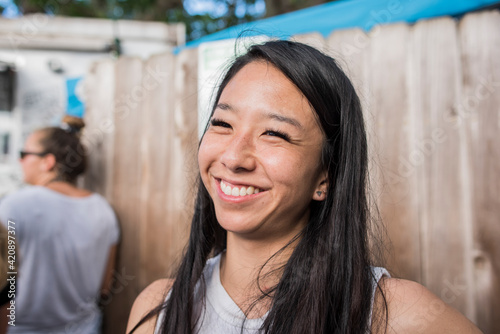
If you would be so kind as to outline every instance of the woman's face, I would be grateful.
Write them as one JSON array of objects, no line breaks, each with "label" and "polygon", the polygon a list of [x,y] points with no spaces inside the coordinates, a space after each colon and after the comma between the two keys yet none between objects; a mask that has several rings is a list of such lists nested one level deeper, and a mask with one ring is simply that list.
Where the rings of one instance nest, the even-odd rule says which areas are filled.
[{"label": "woman's face", "polygon": [[295,234],[307,223],[309,215],[309,207],[311,200],[324,200],[324,192],[318,196],[317,191],[326,189],[325,174],[320,164],[323,135],[308,101],[293,83],[273,66],[263,62],[252,62],[241,69],[227,85],[224,89],[211,119],[211,123],[203,138],[199,151],[198,159],[202,180],[214,203],[217,219],[221,226],[229,232],[251,237],[267,238],[272,237],[283,237]]},{"label": "woman's face", "polygon": [[[44,171],[43,160],[45,158],[35,155],[30,154],[21,159],[20,161],[23,171],[24,181],[29,184],[37,184],[40,178],[40,174]],[[41,153],[44,151],[43,147],[39,144],[42,134],[38,132],[35,132],[29,135],[24,145],[23,151],[27,152],[36,153]]]}]

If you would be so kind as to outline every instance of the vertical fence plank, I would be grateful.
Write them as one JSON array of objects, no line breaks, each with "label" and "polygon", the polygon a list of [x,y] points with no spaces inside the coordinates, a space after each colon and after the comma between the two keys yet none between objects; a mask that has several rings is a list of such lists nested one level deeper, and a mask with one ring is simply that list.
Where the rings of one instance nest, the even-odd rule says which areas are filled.
[{"label": "vertical fence plank", "polygon": [[140,284],[141,290],[154,280],[172,274],[176,267],[186,244],[194,200],[193,189],[196,174],[194,164],[196,160],[197,134],[197,99],[196,52],[190,50],[179,55],[164,54],[153,57],[147,62],[143,83],[159,78],[158,85],[147,91],[144,106],[144,122],[142,146],[146,152],[143,167],[141,235],[141,271]]},{"label": "vertical fence plank", "polygon": [[[419,199],[416,208],[420,214],[423,282],[430,290],[471,318],[473,314],[470,309],[472,301],[470,274],[470,241],[472,237],[464,232],[467,222],[463,214],[462,197],[464,190],[461,179],[460,149],[459,130],[446,120],[446,116],[451,112],[458,98],[460,81],[459,54],[456,23],[451,17],[419,22],[413,27],[408,66],[409,80],[409,106],[413,131],[409,161],[414,168],[419,181],[415,190]],[[440,308],[432,311],[433,320],[439,316]]]},{"label": "vertical fence plank", "polygon": [[[417,180],[414,169],[409,163],[409,121],[406,61],[408,52],[408,38],[410,34],[410,28],[404,23],[395,25],[378,27],[370,33],[371,41],[369,52],[368,69],[368,82],[370,89],[370,101],[373,132],[370,138],[372,169],[370,170],[373,188],[378,198],[377,202],[381,217],[386,227],[389,239],[392,243],[387,255],[387,265],[396,276],[418,281],[421,281],[420,253],[420,246],[419,242],[420,230],[418,215],[415,207],[416,195],[411,189],[415,187]],[[390,45],[390,52],[386,51]]]},{"label": "vertical fence plank", "polygon": [[195,191],[198,174],[197,152],[198,150],[198,128],[206,125],[198,123],[198,52],[194,49],[188,49],[183,51],[178,55],[177,66],[177,80],[176,92],[177,96],[176,103],[179,116],[179,120],[176,124],[182,152],[181,164],[183,176],[186,180],[183,184],[183,192],[184,216],[188,218],[187,223],[182,233],[187,233],[189,228],[196,195]]},{"label": "vertical fence plank", "polygon": [[142,81],[142,85],[144,92],[144,99],[142,117],[142,127],[140,135],[140,145],[143,151],[142,168],[140,236],[139,240],[140,258],[140,265],[139,288],[143,289],[154,280],[166,276],[169,250],[172,246],[168,241],[172,232],[168,227],[173,223],[168,221],[168,197],[170,177],[173,166],[177,163],[171,145],[175,132],[175,126],[172,117],[174,110],[175,93],[174,89],[176,58],[173,54],[163,54],[152,57],[146,61]]},{"label": "vertical fence plank", "polygon": [[187,50],[180,53],[177,57],[174,87],[175,96],[173,102],[174,109],[171,115],[172,125],[171,147],[172,157],[175,161],[171,166],[169,186],[167,190],[168,198],[166,215],[171,233],[167,238],[171,244],[166,257],[170,259],[169,273],[173,275],[187,242],[195,196],[194,189],[197,173],[197,116],[197,50]]},{"label": "vertical fence plank", "polygon": [[85,91],[88,96],[86,105],[85,120],[86,126],[83,132],[82,141],[87,148],[88,158],[88,164],[84,182],[84,187],[99,193],[109,199],[111,198],[113,167],[113,159],[114,113],[115,61],[108,60],[96,63],[92,66],[85,80]]},{"label": "vertical fence plank", "polygon": [[355,28],[356,29],[333,31],[327,39],[326,52],[336,60],[339,65],[351,80],[361,100],[363,109],[367,113],[369,109],[368,100],[368,95],[366,81],[366,58],[370,43],[370,39],[366,33],[361,29]]},{"label": "vertical fence plank", "polygon": [[109,333],[124,332],[130,309],[135,298],[139,292],[138,276],[140,272],[139,257],[140,205],[141,165],[140,160],[142,156],[140,143],[141,115],[144,93],[141,87],[143,64],[140,59],[123,57],[116,62],[115,79],[115,102],[114,115],[115,125],[113,153],[113,188],[111,194],[111,203],[116,211],[122,229],[121,240],[118,257],[116,280],[110,309],[107,314],[106,329]]},{"label": "vertical fence plank", "polygon": [[153,57],[147,62],[143,83],[148,81],[148,75],[161,79],[158,86],[146,93],[144,126],[142,130],[142,147],[146,153],[143,166],[142,205],[140,242],[141,256],[140,264],[141,272],[139,285],[142,289],[154,280],[174,273],[186,244],[194,200],[193,192],[196,172],[195,168],[197,140],[197,82],[196,69],[197,59],[195,50],[190,50],[177,56],[166,54]]},{"label": "vertical fence plank", "polygon": [[[174,155],[178,161],[171,176],[171,199],[170,203],[173,213],[176,218],[177,226],[181,225],[185,218],[183,213],[192,210],[191,199],[189,199],[189,204],[186,197],[193,184],[192,167],[193,155],[196,156],[196,151],[188,151],[193,149],[192,142],[197,142],[197,120],[192,120],[191,117],[197,118],[197,95],[190,91],[187,86],[189,78],[191,80],[192,71],[196,72],[197,53],[194,49],[188,52],[184,51],[177,56],[177,65],[175,69],[175,80],[173,88],[175,92],[175,98],[172,103],[174,107],[172,117],[174,134],[172,146]],[[188,110],[189,106],[196,109]],[[197,87],[194,92],[196,93]]]},{"label": "vertical fence plank", "polygon": [[500,307],[500,179],[499,175],[500,169],[500,48],[500,13],[496,11],[467,15],[461,22],[459,26],[460,40],[462,48],[463,83],[463,93],[456,107],[453,117],[455,122],[466,128],[465,134],[466,138],[464,145],[468,150],[467,162],[471,169],[463,176],[470,180],[471,185],[468,191],[473,225],[475,256],[474,260],[475,298],[477,324],[484,333],[500,333],[500,324],[498,320]]}]

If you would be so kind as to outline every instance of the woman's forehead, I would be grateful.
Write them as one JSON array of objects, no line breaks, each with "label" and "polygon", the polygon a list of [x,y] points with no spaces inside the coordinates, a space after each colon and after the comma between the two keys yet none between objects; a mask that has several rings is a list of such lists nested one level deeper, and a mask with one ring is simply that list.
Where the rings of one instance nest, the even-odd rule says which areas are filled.
[{"label": "woman's forehead", "polygon": [[307,122],[313,126],[321,126],[318,121],[319,120],[310,102],[298,87],[282,72],[272,64],[264,61],[254,61],[242,67],[227,84],[224,88],[217,104],[215,110],[228,110],[232,112],[238,112],[239,110],[252,111],[257,111],[265,117],[272,119],[288,119],[292,121],[288,122],[293,125],[295,119],[300,119],[299,123]]},{"label": "woman's forehead", "polygon": [[43,135],[41,132],[42,131],[35,131],[27,137],[27,139],[25,143],[26,146],[33,147],[39,147],[41,146],[40,141],[42,139]]},{"label": "woman's forehead", "polygon": [[249,99],[253,99],[252,103],[257,104],[262,101],[269,102],[269,98],[274,98],[276,103],[287,104],[291,98],[295,101],[303,101],[309,108],[309,103],[301,91],[282,72],[272,65],[265,62],[251,62],[240,69],[224,88],[218,102],[226,104],[229,100],[234,105],[241,101],[245,101]]}]

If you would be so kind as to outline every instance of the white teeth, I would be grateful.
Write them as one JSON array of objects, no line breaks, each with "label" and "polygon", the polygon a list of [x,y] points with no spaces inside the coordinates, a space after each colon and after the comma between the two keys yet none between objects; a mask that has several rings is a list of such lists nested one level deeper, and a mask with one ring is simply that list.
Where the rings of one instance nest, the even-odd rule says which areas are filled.
[{"label": "white teeth", "polygon": [[239,188],[237,187],[233,187],[233,188],[225,183],[225,182],[221,180],[220,185],[221,191],[227,195],[235,196],[235,197],[239,196],[243,196],[255,194],[259,193],[261,191],[257,188],[252,187],[254,186],[244,187]]}]

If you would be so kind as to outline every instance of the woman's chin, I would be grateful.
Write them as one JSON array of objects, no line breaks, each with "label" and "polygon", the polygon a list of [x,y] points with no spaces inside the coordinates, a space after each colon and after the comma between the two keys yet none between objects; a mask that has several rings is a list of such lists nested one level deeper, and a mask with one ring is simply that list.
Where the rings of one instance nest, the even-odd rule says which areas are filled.
[{"label": "woman's chin", "polygon": [[246,236],[250,237],[250,236],[258,234],[260,229],[260,225],[253,220],[244,219],[240,215],[240,217],[229,216],[227,217],[218,217],[218,221],[220,226],[229,233],[232,233],[237,235]]},{"label": "woman's chin", "polygon": [[247,222],[242,222],[231,220],[233,221],[219,220],[219,223],[222,228],[228,232],[239,234],[245,234],[250,233],[254,230],[256,228]]}]

